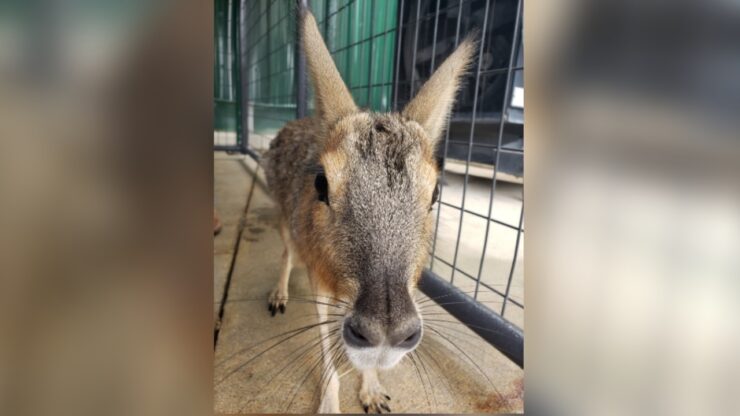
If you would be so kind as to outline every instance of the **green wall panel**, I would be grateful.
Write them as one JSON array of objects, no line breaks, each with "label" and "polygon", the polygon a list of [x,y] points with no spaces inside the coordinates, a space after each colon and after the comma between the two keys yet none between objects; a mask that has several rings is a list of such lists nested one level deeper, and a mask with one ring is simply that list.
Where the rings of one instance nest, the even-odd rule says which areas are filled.
[{"label": "green wall panel", "polygon": [[238,45],[237,40],[238,0],[215,0],[214,7],[214,130],[236,132],[238,119],[237,91],[239,76],[237,62],[237,56]]},{"label": "green wall panel", "polygon": [[[376,111],[390,110],[396,34],[397,0],[311,0],[310,5],[337,66],[358,105]],[[294,0],[252,0],[247,2],[246,46],[249,56],[248,78],[249,92],[248,99],[253,131],[264,134],[273,133],[286,122],[295,118],[296,110],[295,60],[296,56],[295,32],[296,28]],[[238,110],[236,89],[238,77],[234,73],[237,64],[238,36],[236,25],[238,21],[238,0],[215,0],[215,47],[216,55],[214,73],[215,129],[237,129]],[[309,111],[312,111],[312,93],[309,88]]]}]

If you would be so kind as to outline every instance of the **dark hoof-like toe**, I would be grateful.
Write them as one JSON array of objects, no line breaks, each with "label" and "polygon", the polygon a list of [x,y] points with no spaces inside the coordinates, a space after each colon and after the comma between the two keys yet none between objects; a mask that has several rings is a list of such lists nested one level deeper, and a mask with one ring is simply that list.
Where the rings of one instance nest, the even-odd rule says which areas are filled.
[{"label": "dark hoof-like toe", "polygon": [[288,296],[287,292],[283,293],[277,288],[271,292],[268,298],[268,310],[274,318],[278,311],[282,314],[284,314],[286,309],[286,305],[288,300]]},{"label": "dark hoof-like toe", "polygon": [[385,413],[390,413],[391,409],[388,404],[386,400],[390,400],[390,396],[384,394],[380,394],[374,397],[368,397],[364,400],[361,399],[362,406],[365,413],[376,413],[380,414]]}]

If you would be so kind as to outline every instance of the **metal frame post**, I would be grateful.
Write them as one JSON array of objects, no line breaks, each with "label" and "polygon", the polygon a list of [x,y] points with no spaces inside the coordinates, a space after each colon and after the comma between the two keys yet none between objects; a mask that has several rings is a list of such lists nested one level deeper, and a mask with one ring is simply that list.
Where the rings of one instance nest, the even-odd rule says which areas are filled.
[{"label": "metal frame post", "polygon": [[470,297],[459,289],[428,270],[424,270],[419,285],[419,289],[457,319],[463,323],[472,331],[488,342],[520,367],[524,369],[524,338],[522,330],[518,328],[493,311]]},{"label": "metal frame post", "polygon": [[[295,63],[296,91],[296,117],[298,120],[307,116],[307,85],[306,62],[305,55],[302,44],[300,30],[296,29],[296,45],[295,49],[296,57]],[[308,0],[299,0],[299,8],[308,9]]]},{"label": "metal frame post", "polygon": [[238,74],[240,82],[240,87],[237,91],[237,95],[239,104],[239,134],[241,138],[241,146],[239,151],[244,154],[250,153],[249,146],[249,109],[248,105],[249,101],[249,54],[247,48],[247,34],[244,29],[247,24],[247,19],[246,0],[239,0],[240,7],[239,22],[236,29],[239,35],[237,38],[239,51],[239,67]]}]

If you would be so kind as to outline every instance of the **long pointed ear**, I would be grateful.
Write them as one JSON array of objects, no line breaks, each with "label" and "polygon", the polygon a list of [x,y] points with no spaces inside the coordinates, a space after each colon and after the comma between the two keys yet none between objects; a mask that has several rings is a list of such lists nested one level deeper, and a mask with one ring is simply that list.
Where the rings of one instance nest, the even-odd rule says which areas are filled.
[{"label": "long pointed ear", "polygon": [[322,38],[313,15],[304,6],[299,9],[301,39],[312,84],[314,88],[315,108],[317,115],[325,124],[330,126],[343,117],[356,112],[357,108],[349,91],[343,81]]},{"label": "long pointed ear", "polygon": [[470,34],[434,73],[411,102],[407,104],[402,113],[406,117],[419,123],[426,131],[432,143],[436,144],[450,114],[462,77],[471,63],[473,54],[476,49],[475,34]]}]

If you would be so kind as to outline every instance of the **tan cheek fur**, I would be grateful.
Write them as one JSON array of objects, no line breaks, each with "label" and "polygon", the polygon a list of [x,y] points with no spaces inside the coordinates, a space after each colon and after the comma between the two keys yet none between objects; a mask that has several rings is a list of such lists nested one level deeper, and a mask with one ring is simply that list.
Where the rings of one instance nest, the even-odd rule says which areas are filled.
[{"label": "tan cheek fur", "polygon": [[[310,228],[314,231],[309,245],[320,250],[320,255],[306,252],[304,257],[313,271],[313,277],[321,288],[335,297],[343,299],[353,299],[357,290],[338,276],[335,267],[338,255],[332,246],[325,243],[326,239],[321,239],[321,235],[329,235],[333,232],[331,214],[331,209],[315,204],[313,193],[308,193],[301,199],[301,210],[310,212],[313,224]],[[341,204],[346,187],[344,173],[349,158],[345,149],[353,144],[353,133],[355,125],[367,122],[368,116],[363,113],[340,121],[332,130],[325,144],[321,162],[330,185],[330,198],[333,204]],[[420,195],[418,208],[423,218],[423,235],[429,240],[433,227],[433,218],[428,212],[428,207],[437,182],[438,171],[434,157],[434,149],[429,140],[423,141],[421,159],[418,170],[417,195]],[[417,253],[413,276],[409,283],[410,290],[415,289],[428,257],[428,244],[421,244]],[[421,126],[412,122],[416,135],[426,135]],[[334,209],[341,209],[341,205],[335,205]],[[305,252],[309,250],[308,246],[304,248]]]},{"label": "tan cheek fur", "polygon": [[[424,210],[423,230],[422,234],[426,240],[426,244],[420,244],[417,256],[416,269],[411,283],[415,288],[418,283],[423,269],[427,261],[429,254],[429,244],[431,240],[431,235],[433,228],[433,218],[430,211],[428,213],[428,205],[419,206],[419,210]],[[420,200],[430,204],[432,196],[437,179],[437,171],[436,166],[433,162],[425,161],[422,165],[422,175],[420,176],[423,180],[419,183],[419,194],[424,196]]]},{"label": "tan cheek fur", "polygon": [[[428,140],[422,140],[422,159],[420,163],[417,186],[417,194],[421,196],[418,208],[424,219],[422,235],[426,238],[426,244],[420,244],[416,259],[415,270],[414,274],[409,283],[411,290],[415,289],[417,285],[427,261],[429,254],[429,245],[433,228],[433,218],[430,212],[428,203],[431,203],[433,193],[437,183],[439,172],[434,156],[434,145]],[[426,133],[421,126],[411,121],[418,135],[426,136]]]},{"label": "tan cheek fur", "polygon": [[[321,237],[331,235],[334,231],[332,221],[332,211],[327,207],[315,204],[312,195],[302,197],[302,209],[310,212],[313,224],[312,228],[313,234],[310,244],[313,248],[305,247],[305,257],[312,271],[312,277],[324,292],[330,293],[333,297],[341,299],[353,299],[357,290],[337,274],[336,266],[339,261],[337,253],[332,245],[325,242],[331,239]],[[345,178],[343,174],[347,163],[347,156],[342,147],[351,141],[352,129],[351,120],[342,120],[335,127],[325,143],[324,152],[321,158],[321,163],[328,181],[330,189],[330,200],[335,209],[340,209],[345,189]],[[321,251],[319,256],[315,251],[316,247]]]}]

